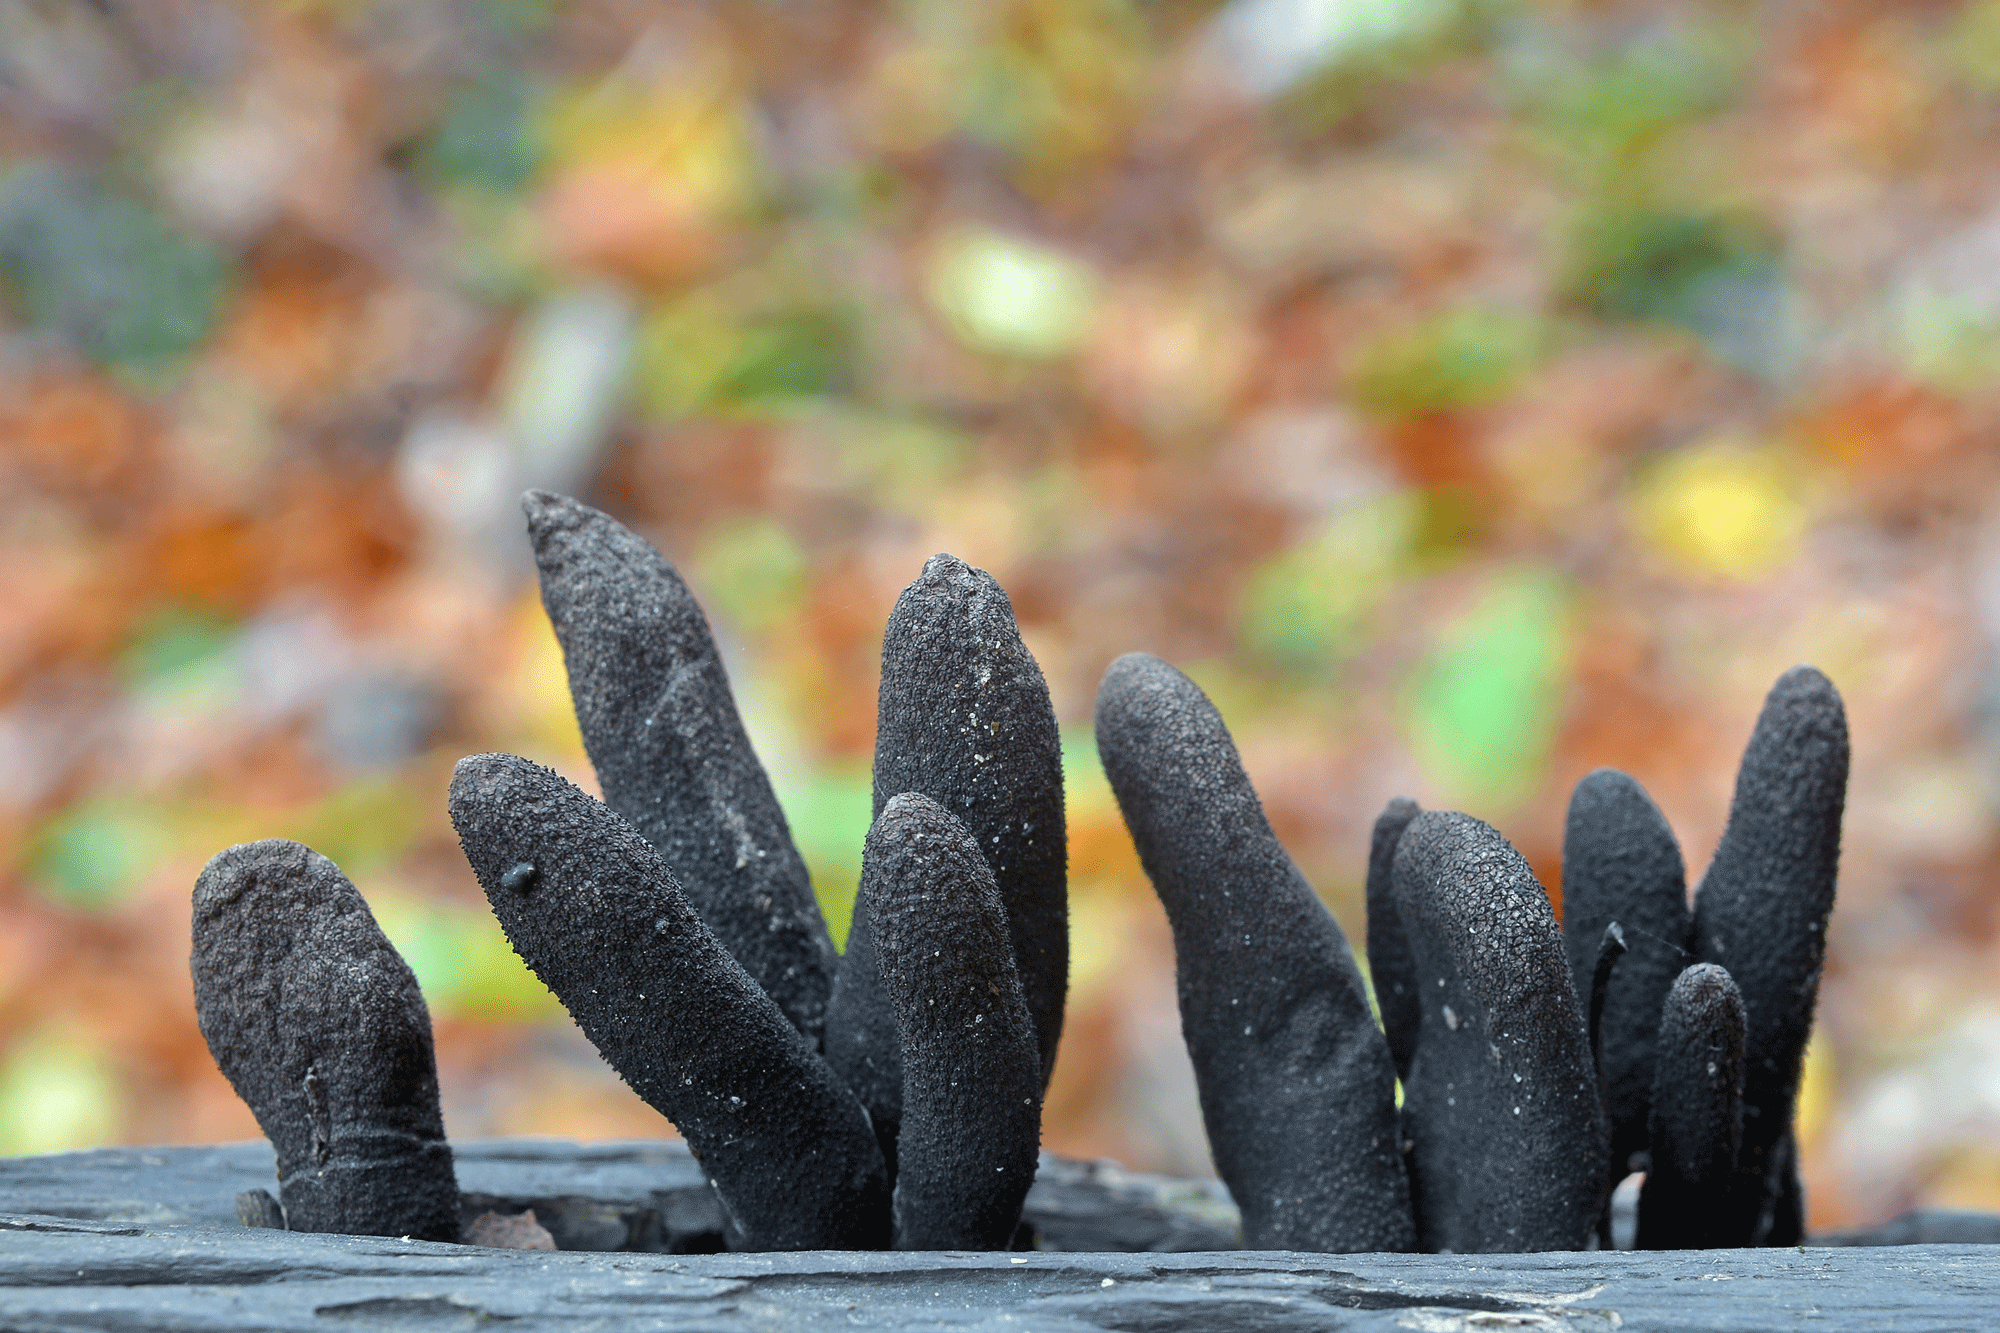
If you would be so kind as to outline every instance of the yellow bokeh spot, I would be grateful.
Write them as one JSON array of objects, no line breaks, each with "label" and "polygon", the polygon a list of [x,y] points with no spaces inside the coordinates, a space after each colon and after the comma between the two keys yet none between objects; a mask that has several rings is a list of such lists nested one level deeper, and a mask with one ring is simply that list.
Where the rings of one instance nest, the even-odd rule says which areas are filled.
[{"label": "yellow bokeh spot", "polygon": [[1114,888],[1101,887],[1072,895],[1069,905],[1070,956],[1069,991],[1072,997],[1088,996],[1117,978],[1128,957],[1129,939],[1133,928],[1132,909]]},{"label": "yellow bokeh spot", "polygon": [[700,80],[683,87],[651,88],[612,78],[596,86],[552,98],[545,112],[543,133],[556,169],[608,169],[644,180],[677,202],[714,217],[746,205],[756,195],[756,161],[742,107],[732,91],[717,80],[705,87]]},{"label": "yellow bokeh spot", "polygon": [[1654,466],[1642,477],[1634,497],[1635,528],[1644,542],[1679,562],[1704,573],[1751,581],[1774,571],[1793,558],[1807,525],[1807,515],[1785,460],[1773,451],[1724,444],[1681,450]]},{"label": "yellow bokeh spot", "polygon": [[531,590],[523,595],[515,611],[517,655],[508,690],[516,724],[524,739],[562,758],[579,759],[584,755],[583,741],[570,700],[567,671],[561,647],[536,593]]},{"label": "yellow bokeh spot", "polygon": [[926,286],[932,303],[964,342],[983,350],[1031,358],[1055,357],[1070,351],[1080,342],[1095,312],[1100,283],[1091,269],[1051,248],[997,232],[967,229],[949,234],[932,254]]},{"label": "yellow bokeh spot", "polygon": [[428,1007],[435,1015],[499,1021],[561,1022],[565,1016],[561,1005],[518,956],[490,912],[433,901],[404,889],[370,890],[368,904],[383,931],[415,975]]},{"label": "yellow bokeh spot", "polygon": [[1830,1121],[1836,1101],[1837,1079],[1832,1044],[1822,1031],[1814,1031],[1805,1052],[1795,1113],[1795,1133],[1798,1143],[1803,1146],[1812,1145]]},{"label": "yellow bokeh spot", "polygon": [[0,1066],[0,1155],[45,1153],[90,1147],[116,1139],[123,1116],[123,1098],[118,1079],[102,1058],[78,1034],[46,1029],[22,1040]]},{"label": "yellow bokeh spot", "polygon": [[728,372],[742,342],[742,332],[726,305],[711,295],[701,294],[661,306],[646,318],[639,333],[633,393],[641,409],[663,420],[676,420],[699,413]]}]

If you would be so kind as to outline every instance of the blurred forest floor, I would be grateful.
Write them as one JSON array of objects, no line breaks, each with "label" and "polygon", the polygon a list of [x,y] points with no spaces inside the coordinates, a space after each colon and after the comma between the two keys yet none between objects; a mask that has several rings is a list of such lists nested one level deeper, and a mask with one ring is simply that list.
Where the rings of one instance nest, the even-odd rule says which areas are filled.
[{"label": "blurred forest floor", "polygon": [[455,846],[442,795],[458,755],[511,749],[591,785],[515,504],[528,484],[577,492],[646,533],[685,571],[716,625],[749,723],[834,922],[847,921],[867,818],[879,636],[889,605],[932,551],[952,550],[1006,586],[1066,728],[1075,945],[1070,1014],[1045,1120],[1048,1147],[1162,1170],[1209,1171],[1175,1008],[1168,934],[1099,771],[1088,725],[1097,677],[1124,650],[1160,653],[1210,690],[1293,854],[1356,941],[1369,822],[1399,792],[1496,823],[1559,893],[1562,812],[1574,781],[1600,764],[1638,776],[1676,826],[1696,879],[1716,841],[1762,692],[1792,663],[1817,663],[1845,693],[1854,743],[1843,873],[1800,1127],[1815,1225],[1877,1217],[1914,1202],[2000,1207],[2000,448],[2000,0],[1731,4],[1678,0],[1032,0],[698,4],[639,0],[0,0],[0,1152],[255,1135],[196,1032],[186,965],[189,886],[214,850],[256,836],[305,839],[354,877],[425,986],[452,1134],[666,1134],[508,950]]}]

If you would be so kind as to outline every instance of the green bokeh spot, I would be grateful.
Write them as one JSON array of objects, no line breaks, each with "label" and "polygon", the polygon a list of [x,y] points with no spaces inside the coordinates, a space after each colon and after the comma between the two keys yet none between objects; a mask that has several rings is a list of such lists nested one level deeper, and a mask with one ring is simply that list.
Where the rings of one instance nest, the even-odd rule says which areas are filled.
[{"label": "green bokeh spot", "polygon": [[1061,756],[1066,822],[1073,823],[1106,815],[1117,809],[1115,797],[1103,768],[1093,729],[1087,726],[1065,727],[1061,733]]},{"label": "green bokeh spot", "polygon": [[1948,293],[1918,287],[1906,293],[1898,311],[1897,344],[1904,366],[1913,376],[1948,392],[1967,393],[2000,379],[2000,315],[1988,301],[1958,293]]},{"label": "green bokeh spot", "polygon": [[714,293],[701,293],[659,307],[647,316],[638,336],[633,393],[639,408],[658,419],[676,420],[710,411],[752,415],[787,412],[843,393],[854,385],[858,322],[852,311],[829,308],[805,308],[758,316],[742,315]]},{"label": "green bokeh spot", "polygon": [[553,18],[562,0],[477,0],[476,13],[491,27],[506,33],[530,33],[545,27]]},{"label": "green bokeh spot", "polygon": [[531,180],[541,165],[544,149],[537,132],[538,89],[530,79],[514,74],[494,72],[461,88],[432,133],[417,146],[414,163],[425,176],[442,184],[470,187],[504,195],[515,194]]},{"label": "green bokeh spot", "polygon": [[490,913],[428,902],[392,892],[371,898],[371,908],[384,932],[412,970],[433,1014],[485,1020],[534,1022],[557,1021],[566,1016],[562,1006],[516,954]]},{"label": "green bokeh spot", "polygon": [[1702,291],[1724,281],[1749,287],[1773,284],[1780,271],[1780,242],[1771,229],[1751,217],[1719,211],[1611,202],[1588,209],[1579,220],[1574,235],[1568,287],[1578,302],[1595,314],[1628,319],[1672,322],[1702,332]]},{"label": "green bokeh spot", "polygon": [[1351,391],[1356,404],[1381,416],[1402,417],[1434,410],[1473,407],[1504,398],[1540,358],[1549,338],[1540,321],[1514,313],[1474,307],[1450,310],[1420,324],[1386,334],[1360,352],[1351,380]]},{"label": "green bokeh spot", "polygon": [[1059,251],[1030,240],[993,231],[967,230],[949,236],[932,257],[926,285],[930,300],[962,342],[981,350],[1028,358],[1053,358],[1074,350],[1085,336],[1099,300],[1100,279],[1093,269]]},{"label": "green bokeh spot", "polygon": [[926,516],[937,501],[936,492],[963,471],[976,450],[963,434],[939,422],[920,417],[900,417],[868,413],[841,412],[823,420],[829,459],[843,487],[869,495],[879,511],[899,512],[909,516]]},{"label": "green bokeh spot", "polygon": [[232,274],[225,252],[211,242],[176,231],[143,203],[107,189],[93,179],[46,162],[20,167],[0,181],[0,294],[35,328],[59,335],[93,358],[142,379],[158,379],[204,341],[220,311]]},{"label": "green bokeh spot", "polygon": [[170,606],[144,618],[118,662],[119,672],[127,688],[136,694],[186,703],[206,699],[220,703],[234,697],[241,688],[229,654],[237,636],[234,625],[223,617],[198,608]]},{"label": "green bokeh spot", "polygon": [[2000,0],[1976,0],[1961,9],[1946,35],[1945,52],[1956,72],[1973,88],[1989,93],[2000,91]]},{"label": "green bokeh spot", "polygon": [[1579,60],[1555,40],[1522,48],[1527,56],[1515,71],[1516,81],[1538,110],[1545,147],[1592,178],[1627,177],[1644,169],[1644,159],[1675,130],[1726,109],[1740,83],[1752,47],[1739,34],[1719,25],[1654,28],[1592,60]]},{"label": "green bokeh spot", "polygon": [[421,830],[422,812],[430,807],[431,796],[412,792],[405,784],[388,777],[375,776],[359,779],[339,789],[302,814],[296,829],[285,834],[334,861],[352,880],[395,860],[413,844]]},{"label": "green bokeh spot", "polygon": [[805,554],[784,527],[771,519],[758,517],[728,524],[709,535],[697,557],[702,601],[737,628],[750,633],[762,633],[792,618],[802,601],[808,586],[808,564]]},{"label": "green bokeh spot", "polygon": [[1548,758],[1556,730],[1569,659],[1567,628],[1570,595],[1567,586],[1551,574],[1520,574],[1492,589],[1461,619],[1445,629],[1442,643],[1419,669],[1404,705],[1407,723],[1418,758],[1445,788],[1484,802],[1513,803],[1530,794]]},{"label": "green bokeh spot", "polygon": [[836,945],[844,948],[856,901],[864,840],[872,822],[872,780],[866,764],[829,766],[807,775],[803,780],[786,784],[778,792],[796,846],[807,864],[818,901]]},{"label": "green bokeh spot", "polygon": [[698,414],[710,406],[719,385],[734,365],[743,334],[738,320],[725,304],[707,294],[698,294],[654,308],[644,317],[636,342],[632,394],[639,409],[658,420],[674,421]]},{"label": "green bokeh spot", "polygon": [[104,910],[124,900],[167,849],[167,834],[157,813],[141,803],[125,799],[110,798],[68,807],[45,824],[29,842],[29,879],[42,895],[65,906],[87,911]]},{"label": "green bokeh spot", "polygon": [[50,1030],[33,1034],[16,1046],[0,1069],[0,1155],[35,1154],[95,1147],[116,1136],[122,1116],[123,1090],[113,1069],[81,1039]]},{"label": "green bokeh spot", "polygon": [[1420,498],[1403,492],[1355,502],[1334,513],[1314,536],[1264,563],[1251,573],[1242,604],[1241,634],[1246,647],[1281,668],[1313,674],[1330,670],[1369,639],[1369,616],[1382,597],[1391,590],[1419,535],[1423,508]]},{"label": "green bokeh spot", "polygon": [[752,325],[741,334],[715,388],[722,401],[743,406],[780,405],[791,400],[826,397],[851,387],[855,331],[852,317],[836,311],[800,311]]}]

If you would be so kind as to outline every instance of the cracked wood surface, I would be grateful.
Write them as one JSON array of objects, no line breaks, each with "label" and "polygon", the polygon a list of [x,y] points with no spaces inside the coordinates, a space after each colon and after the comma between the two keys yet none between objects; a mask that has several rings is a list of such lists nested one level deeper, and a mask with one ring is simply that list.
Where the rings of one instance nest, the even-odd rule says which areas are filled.
[{"label": "cracked wood surface", "polygon": [[1679,1330],[1775,1330],[1817,1325],[1846,1329],[1961,1330],[1985,1327],[2000,1304],[2000,1251],[1968,1246],[1485,1256],[1389,1255],[1328,1256],[1242,1251],[1197,1254],[807,1253],[724,1255],[605,1254],[499,1250],[391,1239],[15,1216],[0,1219],[0,1327],[28,1329],[329,1330],[359,1326],[454,1330],[503,1323],[512,1330],[804,1330],[837,1321],[866,1327],[1215,1333],[1237,1330]]},{"label": "cracked wood surface", "polygon": [[[235,1194],[273,1183],[268,1144],[112,1149],[0,1161],[0,1328],[11,1330],[219,1330],[466,1329],[500,1324],[517,1333],[595,1329],[803,1330],[836,1324],[888,1329],[1118,1330],[1122,1333],[1227,1333],[1231,1330],[1416,1330],[1421,1333],[1483,1333],[1488,1330],[1895,1329],[1902,1333],[1989,1328],[2000,1303],[2000,1247],[1961,1245],[1508,1255],[1316,1255],[1222,1249],[1233,1235],[1228,1206],[1212,1183],[1177,1181],[1046,1157],[1027,1210],[1047,1249],[1037,1253],[894,1253],[704,1254],[659,1252],[700,1236],[714,1205],[686,1148],[673,1141],[590,1144],[516,1138],[454,1144],[468,1208],[532,1206],[570,1252],[512,1250],[243,1227],[235,1221]],[[1902,1238],[1994,1232],[1992,1218],[1944,1215],[1880,1229]],[[582,1245],[629,1247],[619,1252],[577,1252]]]}]

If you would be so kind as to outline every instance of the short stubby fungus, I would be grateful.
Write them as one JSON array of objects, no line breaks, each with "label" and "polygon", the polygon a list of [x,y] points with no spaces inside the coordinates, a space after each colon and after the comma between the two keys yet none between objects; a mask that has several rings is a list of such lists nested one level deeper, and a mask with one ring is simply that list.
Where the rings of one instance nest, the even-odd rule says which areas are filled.
[{"label": "short stubby fungus", "polygon": [[229,848],[209,861],[194,889],[192,970],[199,1027],[221,1070],[253,1112],[278,1155],[278,1216],[290,1229],[457,1240],[458,1192],[442,1121],[429,1015],[413,975],[380,930],[358,891],[330,860],[293,841],[269,840]]}]

